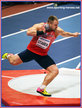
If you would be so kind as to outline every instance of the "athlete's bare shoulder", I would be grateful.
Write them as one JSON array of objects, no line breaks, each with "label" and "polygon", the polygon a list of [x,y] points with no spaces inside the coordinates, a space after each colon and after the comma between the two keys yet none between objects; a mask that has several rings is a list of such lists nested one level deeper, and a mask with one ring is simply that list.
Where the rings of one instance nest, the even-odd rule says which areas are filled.
[{"label": "athlete's bare shoulder", "polygon": [[44,22],[42,22],[38,24],[43,25],[44,25]]},{"label": "athlete's bare shoulder", "polygon": [[43,23],[38,23],[33,25],[32,28],[34,29],[41,30],[43,27],[44,23],[42,22]]}]

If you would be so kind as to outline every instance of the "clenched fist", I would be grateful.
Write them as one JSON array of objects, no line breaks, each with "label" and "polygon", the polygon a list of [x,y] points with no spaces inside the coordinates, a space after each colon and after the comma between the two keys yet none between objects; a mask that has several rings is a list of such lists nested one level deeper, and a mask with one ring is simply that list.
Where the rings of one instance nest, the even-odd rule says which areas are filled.
[{"label": "clenched fist", "polygon": [[75,36],[73,37],[77,37],[81,34],[80,33],[76,32],[72,34]]}]

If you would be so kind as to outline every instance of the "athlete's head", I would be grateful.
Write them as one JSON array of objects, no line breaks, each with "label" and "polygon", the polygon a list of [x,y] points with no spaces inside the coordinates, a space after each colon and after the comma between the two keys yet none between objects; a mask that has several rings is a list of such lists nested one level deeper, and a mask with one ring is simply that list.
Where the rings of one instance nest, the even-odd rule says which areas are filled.
[{"label": "athlete's head", "polygon": [[47,23],[48,23],[51,30],[56,30],[56,29],[58,26],[58,18],[55,16],[50,16],[48,19]]}]

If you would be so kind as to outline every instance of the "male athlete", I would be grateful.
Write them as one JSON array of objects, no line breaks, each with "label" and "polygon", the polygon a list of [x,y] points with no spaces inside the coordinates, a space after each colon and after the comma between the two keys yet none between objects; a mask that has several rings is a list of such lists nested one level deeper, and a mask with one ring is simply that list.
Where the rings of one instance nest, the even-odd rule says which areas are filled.
[{"label": "male athlete", "polygon": [[28,36],[32,36],[33,37],[26,50],[20,53],[15,55],[13,54],[7,53],[3,54],[2,58],[5,59],[9,59],[7,60],[11,63],[9,64],[15,65],[19,65],[19,64],[33,60],[34,60],[42,67],[48,71],[48,74],[46,75],[42,84],[36,91],[41,94],[45,96],[51,96],[51,94],[47,92],[45,88],[46,88],[46,86],[58,75],[58,71],[59,72],[57,67],[55,63],[52,59],[47,53],[52,43],[57,37],[59,35],[63,36],[64,37],[69,37],[71,36],[76,37],[80,34],[77,32],[73,33],[67,32],[62,29],[59,27],[58,26],[58,20],[56,16],[51,16],[47,19],[49,20],[45,23],[44,22],[37,24],[33,25],[32,27],[28,28],[27,33]]}]

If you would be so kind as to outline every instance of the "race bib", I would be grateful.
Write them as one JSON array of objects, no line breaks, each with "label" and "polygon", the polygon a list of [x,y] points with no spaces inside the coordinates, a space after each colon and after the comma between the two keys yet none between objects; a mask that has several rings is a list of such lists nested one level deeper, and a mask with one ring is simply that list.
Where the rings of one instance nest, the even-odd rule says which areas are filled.
[{"label": "race bib", "polygon": [[39,37],[39,39],[37,41],[36,45],[43,49],[49,48],[48,47],[50,43],[50,40],[43,38],[44,37]]}]

